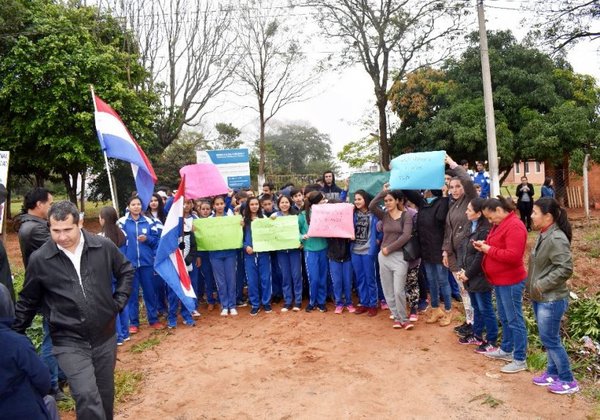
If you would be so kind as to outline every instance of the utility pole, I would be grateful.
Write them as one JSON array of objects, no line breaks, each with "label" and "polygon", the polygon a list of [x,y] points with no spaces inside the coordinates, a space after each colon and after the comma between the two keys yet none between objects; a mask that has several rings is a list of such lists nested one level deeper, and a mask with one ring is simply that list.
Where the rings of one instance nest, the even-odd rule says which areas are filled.
[{"label": "utility pole", "polygon": [[497,151],[495,124],[491,78],[489,59],[488,46],[484,12],[483,0],[477,0],[480,42],[480,49],[482,72],[486,125],[488,160],[488,168],[491,180],[490,191],[490,196],[494,197],[500,194],[499,175],[499,169]]}]

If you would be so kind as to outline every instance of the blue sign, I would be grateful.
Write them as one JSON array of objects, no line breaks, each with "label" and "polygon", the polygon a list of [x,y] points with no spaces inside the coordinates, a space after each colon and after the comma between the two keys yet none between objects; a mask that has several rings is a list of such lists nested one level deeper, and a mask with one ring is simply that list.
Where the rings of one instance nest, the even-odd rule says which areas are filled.
[{"label": "blue sign", "polygon": [[398,156],[391,161],[390,166],[391,170],[390,177],[390,189],[441,189],[444,184],[445,164],[446,151],[435,151],[429,152],[410,153]]},{"label": "blue sign", "polygon": [[249,154],[248,149],[225,149],[221,150],[197,151],[197,163],[214,163],[230,189],[247,188],[251,186],[249,160]]}]

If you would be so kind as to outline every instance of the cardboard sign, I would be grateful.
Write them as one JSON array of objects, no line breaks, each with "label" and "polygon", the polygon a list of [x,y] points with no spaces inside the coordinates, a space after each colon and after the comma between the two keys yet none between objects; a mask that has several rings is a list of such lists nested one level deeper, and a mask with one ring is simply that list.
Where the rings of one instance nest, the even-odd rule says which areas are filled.
[{"label": "cardboard sign", "polygon": [[428,152],[410,153],[398,156],[391,161],[390,189],[441,189],[444,184],[445,162],[446,151],[435,151],[433,152]]},{"label": "cardboard sign", "polygon": [[335,204],[325,204],[313,205],[311,208],[310,222],[309,229],[307,233],[309,237],[338,238],[351,238],[355,236],[353,219],[354,205],[347,203],[337,203]]},{"label": "cardboard sign", "polygon": [[251,224],[253,248],[254,252],[261,252],[283,250],[294,249],[298,249],[300,245],[299,235],[298,217],[294,215],[282,216],[275,219],[267,218],[255,219]]},{"label": "cardboard sign", "polygon": [[197,219],[193,221],[197,250],[202,251],[214,251],[234,249],[238,249],[242,248],[243,234],[243,230],[241,224],[242,216],[234,216],[214,217]]},{"label": "cardboard sign", "polygon": [[214,164],[208,163],[198,163],[200,164],[188,165],[180,169],[180,175],[185,178],[185,198],[190,199],[205,198],[225,194],[228,192],[228,188],[218,169]]},{"label": "cardboard sign", "polygon": [[382,189],[385,183],[389,182],[390,176],[390,172],[371,172],[367,173],[355,173],[350,176],[348,197],[350,202],[354,204],[354,195],[357,190],[364,190],[373,197],[377,195]]}]

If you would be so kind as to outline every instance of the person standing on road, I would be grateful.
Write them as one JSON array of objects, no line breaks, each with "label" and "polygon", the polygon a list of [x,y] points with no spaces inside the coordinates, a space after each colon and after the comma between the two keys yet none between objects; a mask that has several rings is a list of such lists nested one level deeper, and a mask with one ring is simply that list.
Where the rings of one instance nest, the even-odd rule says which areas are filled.
[{"label": "person standing on road", "polygon": [[[76,405],[77,418],[82,419],[112,419],[114,400],[114,371],[116,360],[116,342],[115,325],[116,315],[127,303],[135,270],[111,240],[91,234],[79,227],[79,211],[73,203],[62,200],[51,207],[48,214],[51,239],[30,256],[24,285],[16,306],[14,330],[23,334],[30,325],[39,307],[48,321],[57,361],[67,377]],[[113,275],[116,279],[115,293],[112,288]]]},{"label": "person standing on road", "polygon": [[536,201],[533,206],[532,219],[533,227],[540,232],[529,258],[529,275],[527,281],[527,289],[531,299],[541,341],[546,350],[548,362],[547,370],[541,375],[533,378],[533,383],[540,386],[547,386],[550,392],[558,394],[571,394],[579,391],[579,386],[573,376],[568,356],[561,341],[560,332],[560,325],[562,317],[567,310],[569,293],[566,283],[573,273],[573,264],[570,244],[572,237],[571,227],[565,209],[560,207],[559,203],[551,197],[545,197]]}]

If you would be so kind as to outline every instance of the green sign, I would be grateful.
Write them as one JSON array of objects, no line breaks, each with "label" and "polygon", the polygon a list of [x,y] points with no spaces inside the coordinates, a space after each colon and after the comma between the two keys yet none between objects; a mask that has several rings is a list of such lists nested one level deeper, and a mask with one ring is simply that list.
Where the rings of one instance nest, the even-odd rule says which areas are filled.
[{"label": "green sign", "polygon": [[390,176],[390,172],[372,172],[368,173],[355,173],[350,176],[349,185],[349,200],[352,204],[354,201],[354,193],[358,190],[364,190],[369,193],[373,197],[376,195],[382,190],[385,183],[389,182]]},{"label": "green sign", "polygon": [[243,235],[243,231],[241,223],[242,217],[238,216],[215,217],[196,219],[193,223],[197,249],[200,251],[214,251],[234,249],[238,249],[242,247]]},{"label": "green sign", "polygon": [[261,252],[294,249],[298,249],[300,245],[299,239],[299,235],[298,217],[294,215],[292,216],[282,216],[275,219],[268,218],[256,219],[251,224],[253,248],[254,252]]}]

